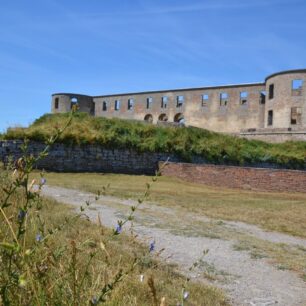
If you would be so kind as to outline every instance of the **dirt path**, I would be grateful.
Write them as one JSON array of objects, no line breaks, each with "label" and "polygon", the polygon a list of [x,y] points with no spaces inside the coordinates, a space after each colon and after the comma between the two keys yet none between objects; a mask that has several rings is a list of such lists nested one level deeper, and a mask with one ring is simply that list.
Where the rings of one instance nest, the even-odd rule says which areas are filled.
[{"label": "dirt path", "polygon": [[[177,210],[159,206],[150,203],[141,205],[135,216],[134,229],[141,239],[148,242],[155,240],[157,249],[165,249],[161,256],[169,262],[177,264],[181,272],[197,280],[208,282],[225,290],[231,299],[233,305],[252,305],[261,306],[276,305],[285,306],[306,305],[306,283],[295,274],[287,270],[278,269],[275,265],[269,263],[267,259],[260,256],[250,256],[250,252],[235,249],[238,237],[245,239],[255,239],[273,244],[281,243],[293,247],[306,248],[306,240],[279,233],[266,232],[256,226],[238,222],[230,222],[218,220],[212,220],[204,216],[181,212]],[[103,196],[98,201],[90,205],[87,214],[92,220],[96,220],[99,213],[105,226],[115,228],[118,219],[123,218],[129,211],[131,205],[136,205],[134,200],[124,200],[108,196]],[[43,195],[54,198],[60,202],[80,207],[88,200],[94,202],[94,194],[58,187],[44,186]],[[201,258],[197,270],[189,271],[189,267]],[[205,249],[209,249],[208,253],[204,258],[202,254]]]}]

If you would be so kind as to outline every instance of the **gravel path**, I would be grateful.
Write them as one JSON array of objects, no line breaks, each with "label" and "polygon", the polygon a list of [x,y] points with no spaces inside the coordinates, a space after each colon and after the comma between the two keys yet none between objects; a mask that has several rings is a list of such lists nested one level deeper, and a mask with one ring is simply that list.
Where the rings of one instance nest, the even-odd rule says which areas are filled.
[{"label": "gravel path", "polygon": [[[263,306],[274,305],[287,306],[306,305],[306,284],[295,274],[286,270],[281,270],[268,263],[265,258],[252,259],[248,251],[236,251],[233,246],[236,242],[234,236],[230,239],[222,239],[222,232],[243,233],[273,243],[282,243],[294,246],[306,247],[306,240],[275,232],[266,232],[256,226],[238,222],[221,221],[220,230],[221,236],[216,240],[213,233],[203,232],[203,228],[215,221],[203,216],[188,213],[183,215],[179,211],[150,203],[141,205],[136,214],[134,229],[141,239],[148,242],[155,240],[157,249],[165,249],[161,256],[170,263],[176,263],[181,272],[197,280],[208,282],[207,275],[213,285],[221,288],[228,293],[233,305],[244,305]],[[86,214],[94,221],[98,220],[96,215],[100,214],[104,226],[115,228],[118,218],[124,217],[128,213],[130,206],[137,203],[132,200],[125,200],[108,196],[103,196],[95,203],[93,194],[59,187],[44,186],[42,191],[43,195],[54,198],[60,202],[79,207],[88,200],[92,202]],[[190,271],[189,267],[203,257],[197,269]],[[209,249],[208,254],[202,257],[204,249]],[[187,232],[189,228],[193,228],[191,232]]]}]

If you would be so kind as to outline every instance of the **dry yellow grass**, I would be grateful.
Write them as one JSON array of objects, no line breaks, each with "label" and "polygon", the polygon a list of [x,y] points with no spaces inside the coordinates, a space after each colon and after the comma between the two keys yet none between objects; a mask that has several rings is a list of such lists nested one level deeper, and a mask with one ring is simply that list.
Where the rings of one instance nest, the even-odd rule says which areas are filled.
[{"label": "dry yellow grass", "polygon": [[[164,177],[160,177],[157,182],[152,187],[150,200],[162,205],[172,207],[172,206],[179,207],[183,210],[199,213],[218,219],[241,221],[252,224],[258,225],[265,229],[282,232],[301,237],[306,237],[306,194],[290,193],[274,193],[256,192],[210,187],[198,184],[190,183],[174,178]],[[124,198],[136,198],[143,192],[145,183],[151,179],[147,176],[124,175],[114,174],[72,173],[46,173],[48,184],[95,192],[110,183],[108,194]]]}]

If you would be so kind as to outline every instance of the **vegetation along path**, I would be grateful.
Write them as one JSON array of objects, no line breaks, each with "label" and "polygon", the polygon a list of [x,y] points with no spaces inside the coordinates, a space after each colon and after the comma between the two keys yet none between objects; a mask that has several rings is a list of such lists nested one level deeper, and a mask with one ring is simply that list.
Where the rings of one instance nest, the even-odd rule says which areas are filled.
[{"label": "vegetation along path", "polygon": [[[141,204],[135,215],[133,230],[141,240],[148,244],[155,240],[155,251],[158,255],[159,250],[164,250],[159,254],[163,259],[175,264],[180,272],[194,279],[210,283],[225,290],[228,294],[233,305],[306,305],[306,287],[304,270],[306,259],[306,239],[299,238],[276,232],[267,232],[254,225],[238,222],[212,219],[191,212],[187,213],[175,208],[162,207],[153,203]],[[86,214],[95,222],[100,214],[103,225],[115,228],[118,219],[122,219],[129,214],[131,206],[137,203],[133,200],[126,200],[111,196],[101,196],[97,202],[94,194],[61,187],[45,186],[42,195],[54,198],[60,202],[79,207],[87,201],[92,202]],[[209,249],[207,255],[202,252]]]}]

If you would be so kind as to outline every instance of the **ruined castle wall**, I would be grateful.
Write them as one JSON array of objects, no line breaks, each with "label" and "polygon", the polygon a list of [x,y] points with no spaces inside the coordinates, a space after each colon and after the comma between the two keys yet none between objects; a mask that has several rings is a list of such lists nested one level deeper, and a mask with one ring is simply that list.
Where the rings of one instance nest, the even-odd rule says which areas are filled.
[{"label": "ruined castle wall", "polygon": [[[264,112],[264,105],[260,103],[260,94],[265,88],[264,84],[257,84],[255,85],[233,86],[228,86],[217,88],[209,88],[162,92],[142,93],[130,95],[104,96],[94,98],[96,116],[102,116],[108,118],[114,118],[144,120],[146,116],[152,115],[153,123],[157,123],[161,115],[167,116],[169,122],[174,122],[177,115],[182,114],[185,124],[220,132],[239,132],[241,128],[257,128],[262,127]],[[227,94],[226,105],[221,105],[220,96],[222,92]],[[240,96],[240,92],[247,92],[247,97],[243,105]],[[167,107],[162,107],[162,98],[167,96]],[[133,99],[133,109],[128,109],[129,99]],[[120,105],[119,109],[115,109],[115,101],[120,101]],[[178,105],[178,97],[183,97],[182,105]],[[208,95],[208,100],[203,100],[203,95]],[[147,105],[148,99],[152,99],[152,102]],[[103,109],[103,104],[107,106]]]},{"label": "ruined castle wall", "polygon": [[[264,105],[260,103],[260,94],[264,89],[263,85],[252,86],[233,87],[218,89],[210,89],[199,92],[199,91],[186,96],[188,97],[188,103],[186,103],[186,112],[185,110],[187,124],[219,132],[226,132],[230,133],[234,132],[238,132],[243,128],[259,128],[262,124],[262,118],[264,114]],[[220,105],[220,93],[226,93],[228,97],[226,105]],[[203,92],[209,96],[208,102],[203,105],[201,102],[201,96]],[[241,91],[247,93],[246,102],[242,103],[240,96]]]},{"label": "ruined castle wall", "polygon": [[[305,130],[306,126],[306,69],[279,72],[267,77],[264,83],[260,83],[184,89],[144,92],[90,97],[82,95],[70,94],[53,94],[52,99],[52,113],[70,111],[72,98],[78,100],[79,110],[98,117],[144,120],[154,123],[162,121],[183,123],[188,126],[194,126],[218,132],[233,133],[241,133],[241,137],[246,132],[252,132],[263,129],[283,129],[288,131],[292,129]],[[276,131],[275,135],[267,135],[266,140],[278,141],[280,139],[301,139],[300,134],[294,133],[280,137],[280,133]],[[260,132],[251,136],[256,139],[265,139],[265,135]],[[293,82],[300,81],[300,87],[294,88]],[[162,97],[166,97],[166,107],[164,102]]]}]

